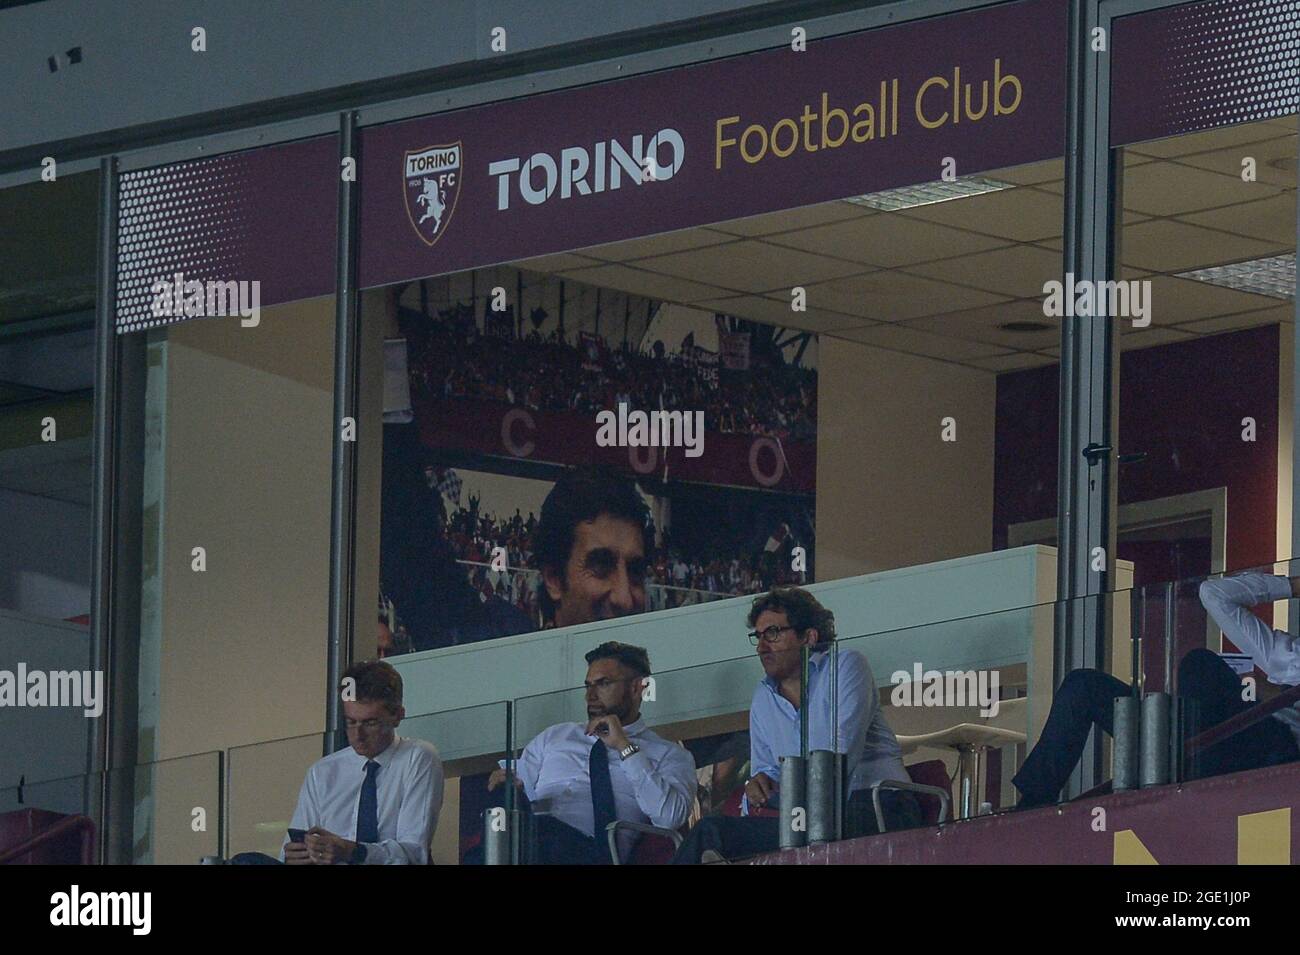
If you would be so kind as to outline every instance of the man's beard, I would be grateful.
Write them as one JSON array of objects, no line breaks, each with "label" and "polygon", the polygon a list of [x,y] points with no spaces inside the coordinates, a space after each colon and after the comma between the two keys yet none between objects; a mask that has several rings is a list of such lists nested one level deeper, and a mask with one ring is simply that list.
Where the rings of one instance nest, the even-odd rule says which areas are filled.
[{"label": "man's beard", "polygon": [[626,704],[605,707],[598,704],[594,707],[588,706],[587,711],[589,719],[594,719],[605,716],[616,716],[621,722],[625,722],[628,708]]}]

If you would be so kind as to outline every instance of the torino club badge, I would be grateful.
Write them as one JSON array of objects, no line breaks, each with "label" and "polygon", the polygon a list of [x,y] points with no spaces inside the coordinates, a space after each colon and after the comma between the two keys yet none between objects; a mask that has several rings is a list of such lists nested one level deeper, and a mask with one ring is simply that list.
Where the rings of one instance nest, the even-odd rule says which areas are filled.
[{"label": "torino club badge", "polygon": [[429,246],[434,245],[443,235],[455,209],[461,182],[461,142],[451,144],[427,147],[417,151],[407,151],[404,156],[405,202],[409,220],[422,240]]}]

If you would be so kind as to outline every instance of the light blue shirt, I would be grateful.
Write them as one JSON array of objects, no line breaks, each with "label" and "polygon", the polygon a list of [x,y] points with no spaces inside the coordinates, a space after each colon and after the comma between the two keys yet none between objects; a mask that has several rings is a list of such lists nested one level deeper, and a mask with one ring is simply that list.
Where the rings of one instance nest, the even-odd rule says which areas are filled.
[{"label": "light blue shirt", "polygon": [[[1248,608],[1292,598],[1291,583],[1286,577],[1251,572],[1218,579],[1209,579],[1200,584],[1199,595],[1202,604],[1232,643],[1251,656],[1253,661],[1274,684],[1289,686],[1300,684],[1300,641],[1287,632],[1274,629]],[[1279,710],[1271,715],[1289,727],[1300,746],[1300,704]]]},{"label": "light blue shirt", "polygon": [[[838,650],[838,744],[833,740],[831,654],[825,651],[810,655],[807,705],[809,716],[809,750],[833,750],[847,754],[848,792],[865,789],[883,780],[909,781],[897,739],[884,718],[875,681],[865,657],[856,650]],[[754,691],[750,712],[751,754],[750,776],[762,772],[780,784],[780,756],[800,756],[800,712],[780,694],[777,682],[765,676]]]}]

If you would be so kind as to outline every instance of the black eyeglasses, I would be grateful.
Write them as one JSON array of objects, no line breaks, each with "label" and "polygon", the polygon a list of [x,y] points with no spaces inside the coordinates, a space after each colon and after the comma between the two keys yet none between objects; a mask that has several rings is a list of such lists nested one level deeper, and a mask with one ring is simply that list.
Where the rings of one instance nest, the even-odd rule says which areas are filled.
[{"label": "black eyeglasses", "polygon": [[770,644],[776,643],[780,638],[781,634],[787,631],[798,631],[798,628],[791,626],[781,626],[773,625],[766,628],[762,631],[749,631],[748,636],[751,645],[758,646],[760,642],[766,642]]}]

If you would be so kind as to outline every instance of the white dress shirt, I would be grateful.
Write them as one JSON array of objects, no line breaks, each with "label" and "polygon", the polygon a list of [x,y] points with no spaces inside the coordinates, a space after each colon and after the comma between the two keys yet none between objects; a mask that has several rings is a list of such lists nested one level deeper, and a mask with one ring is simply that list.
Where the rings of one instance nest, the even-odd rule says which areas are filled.
[{"label": "white dress shirt", "polygon": [[[696,794],[697,782],[694,760],[689,751],[654,734],[640,718],[624,727],[627,737],[641,749],[623,761],[613,749],[607,752],[617,819],[678,830],[686,821]],[[536,813],[548,814],[588,836],[594,836],[594,813],[589,766],[590,754],[597,737],[585,734],[586,724],[566,723],[549,727],[527,745],[516,764],[516,772]],[[636,837],[633,833],[622,833],[619,840],[620,854],[625,857]]]},{"label": "white dress shirt", "polygon": [[[1272,683],[1288,686],[1300,684],[1300,641],[1287,632],[1274,629],[1249,610],[1253,607],[1293,597],[1290,580],[1285,577],[1259,573],[1245,573],[1230,577],[1206,580],[1200,585],[1199,596],[1203,605],[1227,637],[1245,653],[1249,653],[1253,661]],[[1286,724],[1300,745],[1300,703],[1277,711],[1270,715]]]},{"label": "white dress shirt", "polygon": [[[441,761],[434,745],[424,740],[396,737],[388,749],[373,758],[381,767],[376,778],[376,790],[379,842],[366,844],[366,864],[428,864],[429,848],[443,799],[444,777]],[[368,759],[349,746],[315,762],[306,774],[290,827],[304,830],[318,826],[345,839],[356,841],[359,801]]]}]

